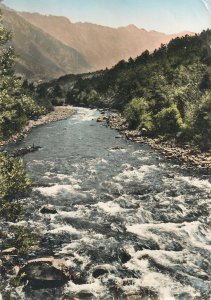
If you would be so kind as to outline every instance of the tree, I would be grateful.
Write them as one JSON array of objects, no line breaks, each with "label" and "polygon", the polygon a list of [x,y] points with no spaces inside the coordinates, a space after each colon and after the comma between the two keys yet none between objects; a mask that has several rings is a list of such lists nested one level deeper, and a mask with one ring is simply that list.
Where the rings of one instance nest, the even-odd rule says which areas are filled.
[{"label": "tree", "polygon": [[124,113],[125,116],[129,124],[130,128],[134,129],[136,128],[140,128],[138,129],[144,128],[148,130],[149,131],[151,131],[153,126],[152,121],[152,117],[149,111],[149,106],[145,98],[134,98],[128,105],[125,110]]},{"label": "tree", "polygon": [[0,141],[9,138],[13,134],[20,131],[26,125],[29,118],[33,118],[45,112],[45,110],[43,107],[39,107],[37,104],[30,96],[23,92],[23,85],[20,79],[16,78],[14,74],[14,68],[15,56],[14,49],[10,45],[11,33],[6,30],[3,25],[1,11],[0,14],[0,78]]},{"label": "tree", "polygon": [[175,104],[174,103],[171,107],[162,109],[155,117],[156,125],[156,131],[159,133],[165,134],[166,133],[171,133],[169,134],[175,133],[181,130],[183,124],[182,119],[180,113]]},{"label": "tree", "polygon": [[31,182],[23,168],[23,161],[12,158],[5,154],[0,153],[0,216],[7,220],[16,221],[22,212],[23,206],[20,200],[28,195],[30,191],[31,187]]},{"label": "tree", "polygon": [[2,198],[8,200],[12,200],[22,198],[22,197],[27,195],[28,194],[31,183],[23,167],[23,161],[12,158],[7,155],[0,153],[0,198]]}]

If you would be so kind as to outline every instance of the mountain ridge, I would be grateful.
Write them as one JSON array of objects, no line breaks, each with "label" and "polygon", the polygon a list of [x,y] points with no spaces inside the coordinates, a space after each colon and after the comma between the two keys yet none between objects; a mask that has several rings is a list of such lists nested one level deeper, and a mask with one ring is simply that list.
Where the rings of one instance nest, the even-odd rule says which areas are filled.
[{"label": "mountain ridge", "polygon": [[133,24],[116,28],[85,22],[80,22],[72,23],[66,16],[43,15],[39,13],[18,12],[1,4],[0,5],[3,11],[4,22],[7,28],[13,32],[13,44],[19,57],[16,66],[16,73],[31,80],[49,80],[63,76],[67,74],[78,74],[91,72],[101,70],[112,67],[122,60],[128,60],[130,57],[135,58],[147,49],[151,52],[158,48],[161,44],[165,44],[175,37],[194,33],[186,32],[170,35],[153,30],[149,31],[143,28],[139,28]]},{"label": "mountain ridge", "polygon": [[56,39],[35,26],[29,23],[13,10],[8,10],[3,7],[3,19],[5,27],[12,32],[13,38],[12,43],[15,49],[17,56],[17,62],[15,68],[17,74],[32,80],[47,80],[59,77],[68,73],[81,73],[86,72],[91,69],[91,67],[81,53],[74,49],[65,45]]},{"label": "mountain ridge", "polygon": [[132,23],[126,25],[114,27],[108,25],[98,24],[93,22],[83,21],[72,22],[68,17],[62,15],[44,14],[37,12],[18,11],[15,12],[19,14],[19,15],[23,17],[25,15],[26,17],[31,15],[32,16],[37,16],[44,17],[48,18],[49,17],[57,19],[65,20],[74,25],[75,24],[85,24],[96,25],[100,27],[110,28],[112,29],[129,28],[131,27],[132,28],[144,31],[150,33],[150,32],[159,33],[169,36],[180,34],[195,34],[195,32],[189,31],[183,31],[172,33],[167,33],[156,30],[148,30],[142,27],[142,28]]},{"label": "mountain ridge", "polygon": [[110,27],[87,22],[80,22],[72,23],[67,17],[59,16],[43,15],[39,13],[18,12],[22,17],[30,23],[46,32],[63,43],[75,49],[81,53],[95,70],[98,70],[112,67],[119,61],[123,59],[127,61],[130,57],[135,58],[147,49],[151,51],[157,48],[163,43],[165,44],[175,37],[194,33],[188,32],[173,34],[167,34],[155,31],[148,31],[142,28],[139,28],[133,24],[130,24],[126,26],[115,28]]}]

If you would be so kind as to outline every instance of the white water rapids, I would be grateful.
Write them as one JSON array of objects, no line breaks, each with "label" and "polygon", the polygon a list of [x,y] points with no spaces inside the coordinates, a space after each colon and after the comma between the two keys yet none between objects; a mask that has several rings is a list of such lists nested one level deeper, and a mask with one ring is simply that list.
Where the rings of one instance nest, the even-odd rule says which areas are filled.
[{"label": "white water rapids", "polygon": [[[34,189],[28,209],[29,219],[27,225],[40,234],[42,241],[42,256],[51,254],[55,257],[65,258],[68,264],[84,275],[84,282],[78,284],[70,281],[60,290],[19,291],[19,296],[28,299],[72,299],[80,292],[93,294],[93,299],[127,299],[129,294],[140,295],[134,299],[185,300],[211,299],[211,221],[210,214],[211,196],[211,184],[208,176],[200,176],[187,171],[179,165],[167,160],[158,153],[147,146],[114,138],[118,133],[97,123],[96,119],[99,114],[97,111],[80,108],[76,114],[71,118],[34,129],[19,147],[33,144],[42,146],[41,150],[25,156],[27,171],[32,179],[39,186]],[[54,215],[43,215],[38,211],[43,204],[52,204],[59,212]],[[98,267],[106,269],[106,273],[96,278],[92,274]],[[118,146],[120,150],[112,150],[112,146]]]}]

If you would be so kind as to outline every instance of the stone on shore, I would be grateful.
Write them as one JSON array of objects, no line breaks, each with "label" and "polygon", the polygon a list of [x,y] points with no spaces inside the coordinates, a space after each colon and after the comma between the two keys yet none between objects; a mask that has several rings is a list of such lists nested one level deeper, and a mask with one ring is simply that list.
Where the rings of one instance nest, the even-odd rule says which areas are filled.
[{"label": "stone on shore", "polygon": [[97,118],[97,122],[107,122],[108,120],[108,116],[102,115],[104,116],[101,116]]}]

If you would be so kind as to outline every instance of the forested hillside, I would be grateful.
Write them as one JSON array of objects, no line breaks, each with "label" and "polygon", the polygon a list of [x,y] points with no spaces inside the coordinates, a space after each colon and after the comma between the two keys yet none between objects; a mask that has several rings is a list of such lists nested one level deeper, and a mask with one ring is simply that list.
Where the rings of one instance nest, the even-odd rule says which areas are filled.
[{"label": "forested hillside", "polygon": [[140,56],[135,59],[131,59],[127,62],[122,60],[113,68],[104,72],[102,76],[77,80],[74,86],[66,95],[66,102],[75,105],[106,107],[115,108],[123,112],[128,121],[130,128],[144,129],[145,134],[152,136],[163,135],[178,135],[181,139],[193,142],[197,144],[203,149],[208,149],[211,144],[211,50],[210,46],[211,42],[211,30],[207,30],[198,35],[173,39],[169,44],[163,45],[152,53],[148,51],[143,52]]}]

